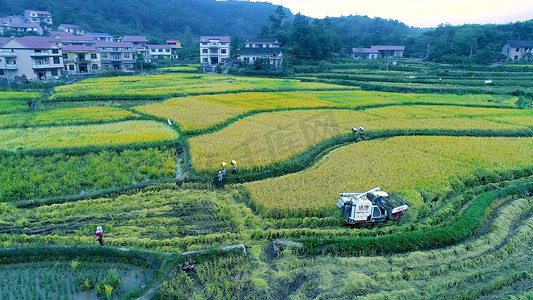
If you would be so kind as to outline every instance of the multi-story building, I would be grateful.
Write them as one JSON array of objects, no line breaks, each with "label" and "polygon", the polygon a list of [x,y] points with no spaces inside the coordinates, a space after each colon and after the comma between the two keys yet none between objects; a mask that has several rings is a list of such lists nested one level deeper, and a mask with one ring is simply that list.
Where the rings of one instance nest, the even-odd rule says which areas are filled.
[{"label": "multi-story building", "polygon": [[49,31],[50,37],[51,37],[58,41],[63,45],[71,45],[90,46],[94,46],[95,41],[93,36],[80,35],[82,36],[72,34],[72,33],[60,31]]},{"label": "multi-story building", "polygon": [[148,42],[146,36],[138,36],[126,35],[121,38],[122,43],[123,42],[131,42],[136,48],[145,47],[147,46]]},{"label": "multi-story building", "polygon": [[101,55],[101,63],[102,69],[106,70],[111,69],[119,70],[126,69],[134,69],[136,66],[136,52],[134,46],[131,42],[115,42],[99,41],[95,41],[96,48],[100,51]]},{"label": "multi-story building", "polygon": [[533,41],[529,40],[507,40],[502,47],[502,54],[506,56],[506,61],[517,61],[522,60],[527,57],[529,57],[529,59],[533,59],[532,55],[533,53]]},{"label": "multi-story building", "polygon": [[88,33],[85,35],[93,37],[95,41],[102,41],[113,42],[113,36],[109,35],[111,34],[103,33]]},{"label": "multi-story building", "polygon": [[182,48],[181,41],[177,40],[168,40],[166,41],[167,45],[168,45],[172,46],[171,53],[171,59],[178,59],[179,54],[178,53],[179,49],[181,49]]},{"label": "multi-story building", "polygon": [[24,13],[24,17],[26,22],[29,23],[35,23],[40,24],[53,25],[53,21],[51,13],[47,11],[29,10],[25,10]]},{"label": "multi-story building", "polygon": [[98,72],[96,71],[101,70],[101,63],[100,52],[94,47],[78,45],[63,45],[62,49],[64,65],[64,70],[70,74],[89,73]]},{"label": "multi-story building", "polygon": [[77,35],[84,35],[85,33],[81,26],[73,24],[62,24],[58,26],[58,28],[59,30]]},{"label": "multi-story building", "polygon": [[200,61],[202,68],[203,72],[214,72],[217,65],[230,57],[230,36],[200,36]]},{"label": "multi-story building", "polygon": [[24,23],[24,18],[20,16],[7,16],[9,17],[4,17],[0,18],[0,34],[4,34],[11,30],[9,26],[14,23]]},{"label": "multi-story building", "polygon": [[32,32],[41,35],[43,34],[43,30],[41,26],[39,24],[29,23],[11,23],[8,27],[10,32],[17,33],[28,33]]},{"label": "multi-story building", "polygon": [[147,47],[148,41],[146,37],[147,36],[145,36],[124,35],[117,39],[117,41],[122,42],[129,42],[133,44],[134,46],[135,51],[140,54],[144,57],[146,61],[150,61]]},{"label": "multi-story building", "polygon": [[6,76],[10,78],[17,76],[24,76],[29,80],[46,80],[55,78],[61,76],[64,67],[63,62],[62,51],[59,44],[49,37],[25,36],[27,37],[11,38],[0,46],[0,75]]},{"label": "multi-story building", "polygon": [[172,57],[172,46],[168,45],[148,45],[148,61],[152,61],[160,59],[171,59]]},{"label": "multi-story building", "polygon": [[167,39],[166,44],[172,46],[174,48],[182,48],[181,41],[177,40],[168,40]]},{"label": "multi-story building", "polygon": [[256,38],[246,41],[244,48],[239,49],[239,54],[238,58],[241,62],[249,64],[253,64],[258,59],[265,59],[273,70],[281,70],[283,61],[283,53],[281,47],[281,43],[277,39],[261,38]]}]

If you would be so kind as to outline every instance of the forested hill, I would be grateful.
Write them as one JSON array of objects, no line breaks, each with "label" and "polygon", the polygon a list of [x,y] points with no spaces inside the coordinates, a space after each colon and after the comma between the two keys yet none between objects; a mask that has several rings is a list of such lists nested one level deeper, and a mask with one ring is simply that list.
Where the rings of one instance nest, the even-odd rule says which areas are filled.
[{"label": "forested hill", "polygon": [[[92,32],[105,32],[116,35],[123,34],[143,34],[152,37],[180,37],[188,25],[193,35],[225,35],[250,37],[256,35],[264,25],[269,23],[269,16],[273,14],[277,6],[264,2],[197,0],[37,0],[0,0],[0,16],[23,13],[24,9],[47,10],[53,14],[55,24],[67,23],[80,25]],[[290,11],[286,10],[287,15],[291,15]]]}]

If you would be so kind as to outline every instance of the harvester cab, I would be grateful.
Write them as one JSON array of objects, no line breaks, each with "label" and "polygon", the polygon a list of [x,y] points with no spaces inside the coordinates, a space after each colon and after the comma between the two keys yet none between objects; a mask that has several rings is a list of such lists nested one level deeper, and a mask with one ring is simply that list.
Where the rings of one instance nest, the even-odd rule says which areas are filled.
[{"label": "harvester cab", "polygon": [[389,219],[394,220],[399,219],[408,208],[407,204],[399,196],[382,191],[377,187],[364,193],[339,193],[340,198],[337,203],[337,207],[343,210],[343,216],[347,224],[351,225],[361,223],[383,222]]}]

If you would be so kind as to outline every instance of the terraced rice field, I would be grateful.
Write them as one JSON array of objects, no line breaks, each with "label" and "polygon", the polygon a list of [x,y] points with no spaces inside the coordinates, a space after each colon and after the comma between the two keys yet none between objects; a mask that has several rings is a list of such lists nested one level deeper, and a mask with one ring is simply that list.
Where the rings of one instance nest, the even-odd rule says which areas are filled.
[{"label": "terraced rice field", "polygon": [[[354,82],[365,76],[370,83],[383,85],[389,79],[388,89],[441,86],[443,94],[362,91],[353,86],[295,80],[196,74],[181,74],[90,79],[57,88],[49,101],[38,100],[35,112],[29,110],[28,100],[43,97],[40,93],[0,93],[0,285],[0,299],[83,298],[229,299],[530,299],[533,295],[533,218],[533,110],[528,105],[528,83],[519,81],[525,93],[510,93],[507,87],[475,85],[486,73],[475,71],[467,78],[458,71],[447,72],[454,89],[434,81],[441,74],[422,63],[411,87],[405,84],[409,67],[391,72],[376,69],[367,74],[356,64],[330,69],[327,74],[314,74],[315,79],[332,80],[341,75]],[[377,187],[404,197],[410,208],[401,220],[352,228],[347,226],[335,205],[339,192],[361,192]],[[231,174],[231,166],[220,183],[217,176],[222,161],[237,160],[237,174]],[[103,226],[105,247],[98,246],[94,236],[97,226]],[[502,81],[512,79],[519,70],[492,74]],[[364,126],[366,135],[352,135],[352,127]],[[469,87],[473,94],[445,93]],[[166,71],[191,72],[190,66]],[[221,249],[238,243],[247,245]]]},{"label": "terraced rice field", "polygon": [[510,96],[478,95],[459,96],[449,95],[411,94],[413,95],[359,91],[339,91],[337,92],[287,92],[265,93],[241,93],[175,98],[159,103],[136,107],[137,111],[161,118],[170,119],[177,123],[184,132],[195,133],[201,132],[241,115],[253,112],[306,108],[350,108],[354,109],[378,106],[425,103],[446,104],[485,105],[507,107],[511,107],[517,98]]},{"label": "terraced rice field", "polygon": [[146,143],[166,141],[170,141],[178,137],[177,133],[167,126],[163,124],[152,121],[126,121],[111,124],[93,125],[83,125],[63,127],[55,127],[45,128],[43,127],[22,129],[18,128],[0,130],[0,150],[13,151],[25,150],[52,149],[76,147],[98,146],[121,145],[140,143]]},{"label": "terraced rice field", "polygon": [[66,86],[57,87],[51,100],[98,100],[103,99],[116,100],[144,99],[142,98],[155,99],[167,98],[174,96],[251,91],[308,90],[347,90],[355,88],[334,85],[325,83],[307,82],[289,79],[268,79],[249,77],[238,77],[218,75],[192,74],[179,74],[177,75],[165,75],[118,77],[88,79],[81,82]]},{"label": "terraced rice field", "polygon": [[190,139],[189,143],[193,168],[202,171],[214,171],[218,166],[218,162],[233,159],[240,161],[243,169],[260,169],[276,163],[282,162],[328,139],[350,134],[353,128],[363,126],[369,134],[377,134],[394,131],[425,130],[442,131],[497,131],[503,134],[512,134],[519,131],[532,131],[529,125],[520,122],[516,123],[514,118],[533,119],[531,111],[512,110],[508,109],[414,106],[395,107],[395,106],[357,111],[347,110],[300,110],[265,113],[242,119],[219,131]]}]

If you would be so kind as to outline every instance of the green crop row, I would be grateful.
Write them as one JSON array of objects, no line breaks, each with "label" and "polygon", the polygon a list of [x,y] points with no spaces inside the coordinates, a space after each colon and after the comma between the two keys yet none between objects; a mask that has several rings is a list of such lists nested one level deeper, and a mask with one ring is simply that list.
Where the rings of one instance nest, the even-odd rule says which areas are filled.
[{"label": "green crop row", "polygon": [[0,115],[0,128],[21,127],[30,127],[56,125],[67,125],[90,124],[108,122],[114,122],[134,119],[138,117],[138,115],[122,109],[107,107],[90,107],[86,108],[78,108],[62,109],[36,112],[32,113],[21,113]]},{"label": "green crop row", "polygon": [[48,156],[14,155],[0,155],[0,174],[4,179],[0,181],[0,200],[5,201],[12,201],[22,199],[31,199],[85,193],[115,186],[129,185],[133,183],[156,179],[174,177],[175,167],[174,159],[175,155],[173,149],[167,148],[155,149],[127,150],[121,152],[105,151],[76,156],[64,154],[55,154]]}]

